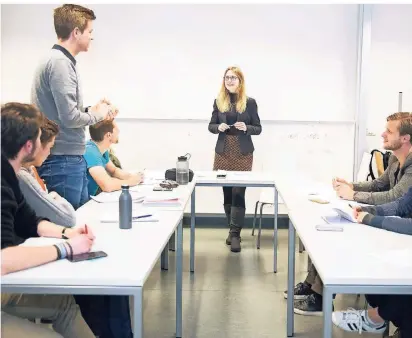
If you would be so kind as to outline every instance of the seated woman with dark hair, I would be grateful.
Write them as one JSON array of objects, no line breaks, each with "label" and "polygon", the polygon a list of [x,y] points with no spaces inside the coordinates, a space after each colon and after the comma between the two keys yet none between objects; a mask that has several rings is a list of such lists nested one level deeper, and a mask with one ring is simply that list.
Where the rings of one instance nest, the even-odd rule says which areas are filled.
[{"label": "seated woman with dark hair", "polygon": [[75,210],[69,202],[55,192],[48,192],[46,186],[37,173],[36,167],[40,167],[50,154],[50,150],[54,144],[55,138],[59,131],[58,125],[50,120],[46,119],[41,129],[41,134],[40,139],[41,145],[34,154],[32,161],[23,164],[17,175],[20,187],[28,203],[35,211],[37,215],[48,218],[52,222],[68,227],[72,227],[76,225],[76,219]]}]

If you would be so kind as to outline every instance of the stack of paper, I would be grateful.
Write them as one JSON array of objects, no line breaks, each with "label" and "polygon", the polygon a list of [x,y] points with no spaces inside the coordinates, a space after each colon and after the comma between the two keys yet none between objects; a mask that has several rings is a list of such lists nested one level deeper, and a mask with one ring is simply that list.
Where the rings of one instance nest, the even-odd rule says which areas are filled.
[{"label": "stack of paper", "polygon": [[[90,196],[93,200],[99,203],[112,203],[119,202],[119,198],[121,193],[121,191],[114,191],[116,192],[111,192],[109,193],[103,192],[99,194],[96,196]],[[138,192],[134,191],[129,191],[131,195],[133,202],[142,202],[144,199],[144,195]]]},{"label": "stack of paper", "polygon": [[181,201],[176,197],[165,197],[160,196],[156,197],[146,197],[143,202],[143,206],[168,207],[177,207],[181,206]]}]

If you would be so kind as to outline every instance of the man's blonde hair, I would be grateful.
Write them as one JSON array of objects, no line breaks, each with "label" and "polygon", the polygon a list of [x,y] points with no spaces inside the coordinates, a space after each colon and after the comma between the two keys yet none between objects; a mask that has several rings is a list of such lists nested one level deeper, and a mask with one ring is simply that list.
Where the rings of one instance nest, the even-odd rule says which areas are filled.
[{"label": "man's blonde hair", "polygon": [[55,9],[54,10],[54,21],[55,31],[59,39],[66,40],[70,37],[70,35],[77,26],[82,34],[87,26],[88,21],[95,20],[96,16],[92,10],[79,5],[71,4],[65,4]]},{"label": "man's blonde hair", "polygon": [[410,135],[410,142],[412,145],[412,113],[406,112],[397,112],[387,117],[387,121],[399,121],[399,133],[401,136]]}]

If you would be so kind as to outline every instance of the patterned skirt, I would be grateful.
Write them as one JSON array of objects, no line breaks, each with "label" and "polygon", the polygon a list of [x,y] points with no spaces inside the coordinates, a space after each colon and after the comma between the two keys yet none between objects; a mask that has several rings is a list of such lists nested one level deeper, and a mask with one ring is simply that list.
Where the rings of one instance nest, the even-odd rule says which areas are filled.
[{"label": "patterned skirt", "polygon": [[225,137],[224,150],[222,154],[215,153],[214,163],[213,170],[238,171],[251,171],[253,164],[253,153],[243,154],[241,152],[239,141],[239,137],[236,135],[226,135]]}]

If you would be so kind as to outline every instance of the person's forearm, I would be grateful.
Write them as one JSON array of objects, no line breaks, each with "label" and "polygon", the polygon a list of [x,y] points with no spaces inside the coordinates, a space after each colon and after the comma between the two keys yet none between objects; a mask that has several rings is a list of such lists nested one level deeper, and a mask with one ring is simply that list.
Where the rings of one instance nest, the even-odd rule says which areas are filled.
[{"label": "person's forearm", "polygon": [[64,227],[55,224],[48,221],[41,221],[38,225],[37,231],[39,236],[42,237],[62,238],[62,232],[64,228]]},{"label": "person's forearm", "polygon": [[373,182],[371,181],[366,181],[364,182],[352,182],[352,189],[356,192],[369,192],[371,191],[373,186]]},{"label": "person's forearm", "polygon": [[101,190],[105,192],[112,192],[118,190],[120,190],[122,185],[127,185],[132,186],[129,181],[128,179],[120,179],[112,177],[106,181],[103,186],[100,186]]},{"label": "person's forearm", "polygon": [[116,168],[113,174],[113,177],[122,180],[126,180],[130,178],[131,174],[117,167]]},{"label": "person's forearm", "polygon": [[48,263],[56,260],[58,256],[57,255],[57,250],[54,246],[34,247],[30,247],[17,246],[4,249],[1,252],[1,275],[3,275],[14,272],[30,268]]},{"label": "person's forearm", "polygon": [[399,233],[401,234],[412,235],[412,219],[408,218],[404,218],[387,216],[375,216],[367,214],[362,221],[363,224],[393,232]]}]

